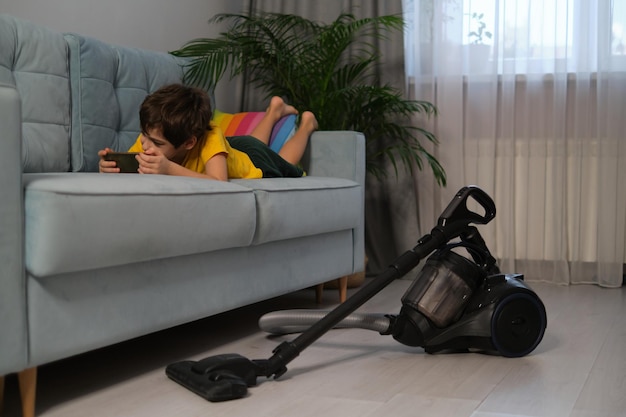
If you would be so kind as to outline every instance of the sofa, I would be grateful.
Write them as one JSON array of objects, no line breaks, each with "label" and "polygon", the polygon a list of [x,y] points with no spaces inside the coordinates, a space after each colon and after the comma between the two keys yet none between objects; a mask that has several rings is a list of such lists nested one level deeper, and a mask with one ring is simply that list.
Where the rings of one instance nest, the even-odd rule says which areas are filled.
[{"label": "sofa", "polygon": [[139,135],[138,107],[145,96],[159,87],[182,80],[185,62],[166,53],[113,45],[74,33],[62,33],[7,15],[0,15],[0,296],[0,376],[18,372],[23,377],[24,413],[33,414],[37,366],[315,285],[364,270],[364,223],[365,139],[360,133],[345,131],[320,131],[313,134],[302,163],[308,175],[302,178],[215,181],[171,176],[98,173],[97,151],[107,146],[124,152]]}]

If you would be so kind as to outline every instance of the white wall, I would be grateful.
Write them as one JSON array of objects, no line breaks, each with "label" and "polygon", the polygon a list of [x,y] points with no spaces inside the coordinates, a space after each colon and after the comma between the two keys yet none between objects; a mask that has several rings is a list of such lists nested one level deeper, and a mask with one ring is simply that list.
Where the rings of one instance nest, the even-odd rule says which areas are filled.
[{"label": "white wall", "polygon": [[[0,13],[8,14],[62,32],[74,32],[113,44],[166,52],[180,48],[187,41],[201,37],[215,37],[221,28],[214,24],[208,24],[208,20],[218,13],[240,13],[244,8],[245,0],[0,0]],[[233,91],[237,88],[225,81],[220,85],[216,94],[220,110],[233,111]]]},{"label": "white wall", "polygon": [[213,15],[223,12],[241,12],[244,0],[231,1],[227,0],[0,0],[0,13],[6,13],[63,32],[75,32],[115,44],[161,51],[167,51],[179,48],[186,42],[194,38],[212,36],[218,33],[217,25],[206,23]]}]

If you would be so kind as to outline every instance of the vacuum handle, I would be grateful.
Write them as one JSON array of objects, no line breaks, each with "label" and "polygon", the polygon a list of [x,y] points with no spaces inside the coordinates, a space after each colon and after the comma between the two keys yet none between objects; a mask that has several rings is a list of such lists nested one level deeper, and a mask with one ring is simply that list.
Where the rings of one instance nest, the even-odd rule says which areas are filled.
[{"label": "vacuum handle", "polygon": [[[438,229],[444,232],[447,237],[452,238],[458,236],[461,230],[471,223],[480,224],[487,224],[495,217],[496,211],[495,203],[488,194],[478,187],[470,185],[462,188],[457,193],[441,215],[438,220]],[[485,213],[481,214],[470,210],[467,206],[467,202],[470,197],[474,199],[484,209]]]}]

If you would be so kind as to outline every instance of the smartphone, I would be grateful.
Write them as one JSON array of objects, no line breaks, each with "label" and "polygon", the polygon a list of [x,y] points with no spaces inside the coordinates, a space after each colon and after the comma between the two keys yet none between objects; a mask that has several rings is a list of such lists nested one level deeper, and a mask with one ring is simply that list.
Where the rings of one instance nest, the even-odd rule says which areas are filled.
[{"label": "smartphone", "polygon": [[110,161],[115,161],[121,173],[138,173],[139,163],[135,157],[138,153],[136,152],[108,152],[104,157],[105,160]]}]

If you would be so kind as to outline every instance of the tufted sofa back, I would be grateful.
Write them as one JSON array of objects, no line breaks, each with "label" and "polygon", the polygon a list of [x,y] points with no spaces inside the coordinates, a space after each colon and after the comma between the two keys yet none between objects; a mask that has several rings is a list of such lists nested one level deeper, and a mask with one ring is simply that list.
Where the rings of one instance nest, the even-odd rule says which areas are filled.
[{"label": "tufted sofa back", "polygon": [[97,151],[105,147],[121,151],[127,150],[139,134],[139,107],[146,95],[167,84],[181,82],[183,75],[183,60],[166,53],[111,45],[95,39],[72,33],[62,34],[10,16],[0,14],[0,82],[15,86],[21,98],[22,120],[22,159],[24,172],[98,171]]},{"label": "tufted sofa back", "polygon": [[72,104],[71,111],[71,166],[73,171],[98,171],[98,150],[108,147],[120,151],[126,151],[135,141],[140,131],[139,108],[146,95],[165,85],[180,82],[183,76],[182,61],[170,54],[110,45],[95,39],[74,34],[65,34],[69,50],[69,69]]},{"label": "tufted sofa back", "polygon": [[67,60],[67,44],[62,34],[4,15],[0,15],[0,82],[15,87],[21,99],[22,129],[22,159],[24,172],[49,172],[68,171],[70,167],[70,138],[71,100],[68,61]]}]

